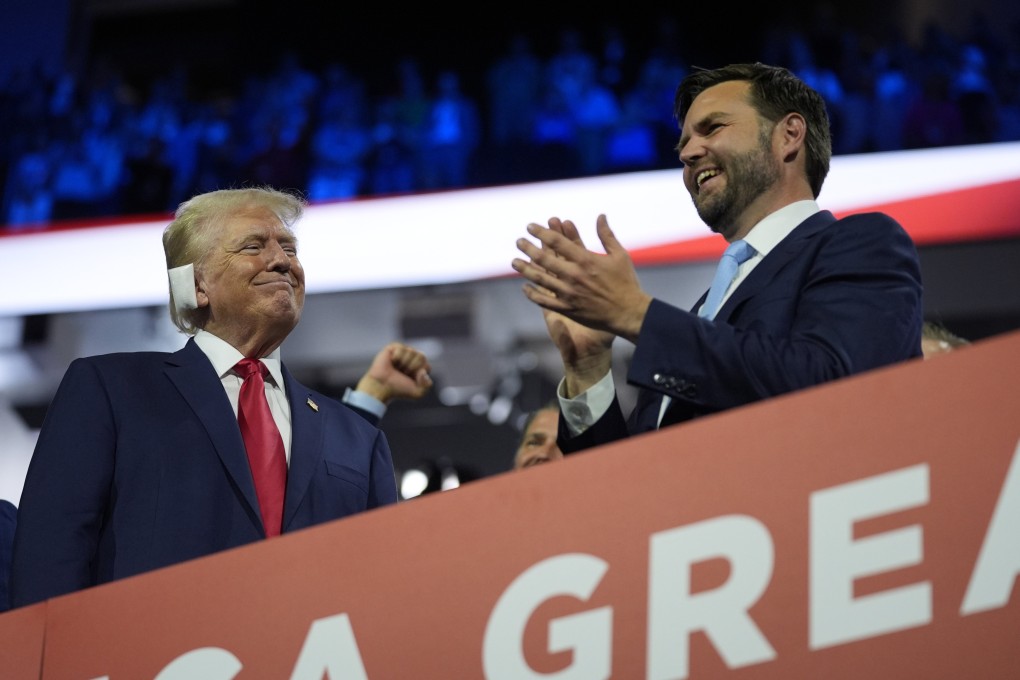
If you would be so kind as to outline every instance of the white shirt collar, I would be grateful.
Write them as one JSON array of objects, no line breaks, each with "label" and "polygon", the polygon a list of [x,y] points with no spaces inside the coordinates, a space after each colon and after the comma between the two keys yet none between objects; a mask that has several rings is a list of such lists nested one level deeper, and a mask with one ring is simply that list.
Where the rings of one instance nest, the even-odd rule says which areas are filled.
[{"label": "white shirt collar", "polygon": [[754,247],[758,254],[763,257],[766,255],[796,227],[809,217],[821,210],[815,200],[801,200],[790,204],[772,213],[751,228],[744,240]]},{"label": "white shirt collar", "polygon": [[[194,336],[195,342],[210,360],[218,375],[221,379],[232,371],[234,366],[244,357],[237,349],[217,336],[207,331],[199,329]],[[278,387],[283,388],[283,379],[279,346],[270,355],[260,358],[267,367],[274,382]]]}]

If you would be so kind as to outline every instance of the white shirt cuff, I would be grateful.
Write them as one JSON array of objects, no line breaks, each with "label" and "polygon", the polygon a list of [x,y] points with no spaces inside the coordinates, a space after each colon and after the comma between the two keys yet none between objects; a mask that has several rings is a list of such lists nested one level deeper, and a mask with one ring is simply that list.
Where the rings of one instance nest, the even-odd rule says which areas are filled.
[{"label": "white shirt cuff", "polygon": [[557,391],[560,407],[571,436],[579,435],[591,426],[609,409],[615,395],[615,385],[611,370],[605,376],[582,393],[573,398],[564,398],[564,379],[560,381]]}]

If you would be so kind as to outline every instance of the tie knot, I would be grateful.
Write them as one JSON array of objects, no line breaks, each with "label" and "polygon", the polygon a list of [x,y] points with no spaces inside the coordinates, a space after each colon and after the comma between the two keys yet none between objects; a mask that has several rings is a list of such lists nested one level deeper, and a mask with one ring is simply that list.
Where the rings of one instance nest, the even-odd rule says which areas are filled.
[{"label": "tie knot", "polygon": [[749,243],[743,240],[737,240],[729,245],[724,253],[724,257],[730,257],[734,259],[738,265],[743,263],[749,259],[756,251]]},{"label": "tie knot", "polygon": [[265,377],[269,369],[259,359],[244,358],[236,364],[234,368],[237,373],[245,380],[257,374]]},{"label": "tie knot", "polygon": [[744,240],[739,240],[730,244],[726,249],[718,264],[710,289],[703,304],[698,311],[698,315],[704,318],[713,319],[737,273],[739,266],[748,259],[756,252],[754,248]]}]

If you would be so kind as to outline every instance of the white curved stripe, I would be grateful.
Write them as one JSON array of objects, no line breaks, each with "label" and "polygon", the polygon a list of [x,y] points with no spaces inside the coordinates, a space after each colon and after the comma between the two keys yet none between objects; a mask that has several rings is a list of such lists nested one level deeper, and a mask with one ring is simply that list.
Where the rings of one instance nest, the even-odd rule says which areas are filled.
[{"label": "white curved stripe", "polygon": [[899,152],[889,152],[840,156],[833,159],[830,172],[819,198],[820,203],[829,210],[838,211],[987,185],[1020,178],[1020,142],[962,146]]},{"label": "white curved stripe", "polygon": [[[311,207],[298,227],[300,255],[307,271],[309,293],[461,282],[514,274],[509,263],[518,255],[515,240],[526,236],[526,224],[554,216],[575,221],[588,247],[601,249],[595,233],[595,217],[603,211],[624,247],[632,250],[710,234],[698,217],[682,184],[682,172],[678,169],[401,197],[342,202]],[[0,239],[0,255],[10,274],[8,287],[0,301],[0,316],[166,304],[168,287],[160,239],[164,221],[25,234]],[[836,157],[819,201],[825,208],[840,211],[1020,178],[1020,142]]]}]

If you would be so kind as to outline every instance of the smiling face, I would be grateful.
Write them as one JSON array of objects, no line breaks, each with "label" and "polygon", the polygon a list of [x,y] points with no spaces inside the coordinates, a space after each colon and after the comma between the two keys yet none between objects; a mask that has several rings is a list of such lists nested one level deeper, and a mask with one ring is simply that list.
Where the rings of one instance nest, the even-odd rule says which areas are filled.
[{"label": "smiling face", "polygon": [[197,269],[198,305],[210,309],[205,329],[230,343],[246,356],[255,357],[264,356],[280,345],[299,321],[303,307],[305,293],[303,268],[297,256],[296,238],[269,207],[259,206],[236,211],[216,224],[214,233],[210,234],[211,247]]},{"label": "smiling face", "polygon": [[781,180],[781,164],[773,145],[773,136],[776,126],[761,118],[749,101],[749,84],[745,81],[726,81],[705,90],[695,98],[685,118],[678,149],[684,166],[684,183],[702,220],[711,228],[731,241],[741,237],[768,212],[769,193]]},{"label": "smiling face", "polygon": [[515,455],[514,468],[518,470],[540,464],[562,459],[563,455],[557,444],[559,411],[552,409],[542,409],[535,414],[525,431],[520,445]]}]

